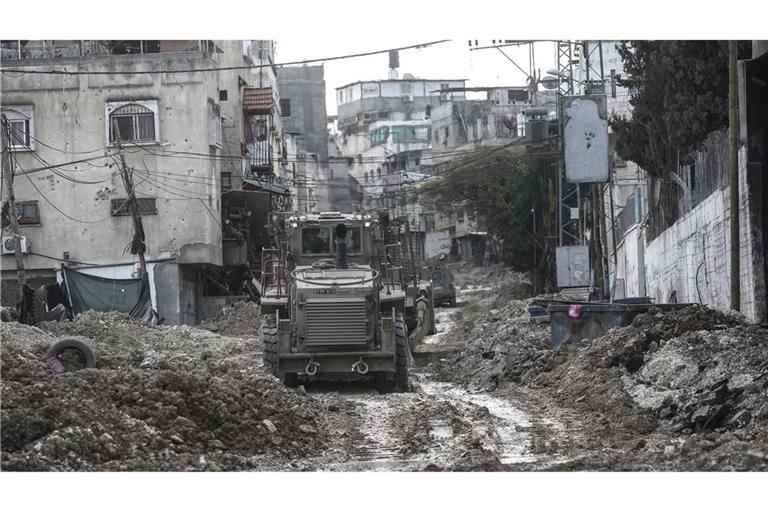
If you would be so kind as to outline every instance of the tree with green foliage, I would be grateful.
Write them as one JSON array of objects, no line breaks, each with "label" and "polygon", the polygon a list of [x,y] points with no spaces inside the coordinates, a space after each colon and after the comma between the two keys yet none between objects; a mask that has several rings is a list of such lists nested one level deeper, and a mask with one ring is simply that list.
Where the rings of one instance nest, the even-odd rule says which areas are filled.
[{"label": "tree with green foliage", "polygon": [[[537,253],[536,266],[543,269],[547,266],[549,250],[544,235],[551,232],[550,205],[554,197],[552,159],[548,157],[537,157],[526,153],[521,147],[496,147],[478,149],[452,161],[440,175],[440,179],[429,182],[421,189],[422,204],[444,213],[454,212],[457,207],[472,211],[478,220],[487,227],[489,234],[501,241],[506,262],[517,270],[528,271],[534,268],[534,247]],[[535,232],[532,223],[533,209],[536,213],[537,225]]]},{"label": "tree with green foliage", "polygon": [[[635,162],[648,173],[652,224],[652,237],[670,226],[679,215],[677,196],[670,174],[677,171],[681,156],[687,155],[713,131],[728,127],[728,41],[624,41],[617,46],[626,74],[617,80],[619,85],[634,88],[636,94],[630,99],[632,117],[615,116],[609,121],[616,138],[616,152],[622,159]],[[739,45],[740,58],[748,58],[751,53],[751,43],[744,42]]]}]

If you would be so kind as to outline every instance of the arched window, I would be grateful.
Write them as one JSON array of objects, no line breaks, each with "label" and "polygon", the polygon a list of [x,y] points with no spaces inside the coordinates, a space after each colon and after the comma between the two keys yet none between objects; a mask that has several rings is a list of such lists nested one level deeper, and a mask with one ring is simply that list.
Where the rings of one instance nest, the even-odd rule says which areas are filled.
[{"label": "arched window", "polygon": [[115,122],[117,123],[121,140],[131,142],[153,142],[157,140],[156,133],[156,115],[154,111],[146,106],[136,103],[127,103],[114,108],[109,115],[109,141],[113,143],[116,139]]},{"label": "arched window", "polygon": [[381,168],[382,167],[378,167],[377,170],[377,177],[380,178],[381,178],[381,173],[382,175]]}]

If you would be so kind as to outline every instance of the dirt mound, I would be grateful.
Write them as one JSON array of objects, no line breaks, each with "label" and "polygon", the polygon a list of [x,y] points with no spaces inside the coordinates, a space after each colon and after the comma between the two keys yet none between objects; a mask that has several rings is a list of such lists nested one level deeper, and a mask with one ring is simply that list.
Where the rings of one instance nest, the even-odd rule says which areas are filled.
[{"label": "dirt mound", "polygon": [[501,264],[494,264],[487,267],[483,266],[473,266],[463,263],[448,264],[450,269],[454,272],[454,285],[461,290],[468,292],[479,289],[489,289],[500,295],[504,302],[516,299],[524,299],[532,296],[532,285],[529,278],[525,273],[514,271]]},{"label": "dirt mound", "polygon": [[510,300],[499,294],[488,309],[485,304],[474,304],[468,308],[456,334],[465,340],[465,346],[460,352],[438,367],[438,373],[443,379],[456,381],[469,386],[473,390],[493,390],[504,380],[522,383],[528,382],[533,376],[552,367],[556,354],[550,347],[548,326],[531,322],[527,309],[528,301]]},{"label": "dirt mound", "polygon": [[259,335],[261,322],[261,313],[259,305],[254,302],[241,301],[236,303],[231,307],[226,308],[215,317],[200,324],[198,328],[209,330],[227,336],[256,337]]},{"label": "dirt mound", "polygon": [[55,325],[56,334],[89,335],[97,360],[97,368],[62,374],[52,374],[44,363],[32,356],[42,356],[55,338],[43,330],[14,323],[2,324],[2,470],[228,470],[272,468],[322,449],[327,439],[323,419],[328,402],[285,387],[261,368],[261,346],[253,340],[225,337],[197,329],[147,326],[120,315],[89,313],[74,321]]},{"label": "dirt mound", "polygon": [[532,386],[551,389],[558,401],[604,414],[609,420],[637,432],[649,432],[659,427],[665,430],[687,434],[698,432],[732,430],[746,427],[756,418],[768,417],[768,410],[765,406],[768,368],[768,332],[756,326],[739,325],[738,319],[701,306],[693,306],[673,312],[654,310],[639,316],[626,328],[613,329],[600,338],[585,343],[569,346],[568,362],[550,373],[541,374],[531,381]]}]

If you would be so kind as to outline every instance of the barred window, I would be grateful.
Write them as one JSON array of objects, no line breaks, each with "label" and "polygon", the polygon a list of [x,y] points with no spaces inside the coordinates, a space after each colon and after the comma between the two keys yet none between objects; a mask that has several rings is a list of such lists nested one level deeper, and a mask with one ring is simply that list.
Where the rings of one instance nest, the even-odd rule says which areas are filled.
[{"label": "barred window", "polygon": [[115,122],[117,125],[121,140],[127,142],[154,142],[158,140],[156,131],[157,123],[157,101],[128,102],[107,104],[108,117],[109,123],[108,130],[110,143],[116,142]]},{"label": "barred window", "polygon": [[30,201],[20,201],[15,203],[16,213],[19,225],[37,225],[41,224],[38,204],[38,200],[32,200]]}]

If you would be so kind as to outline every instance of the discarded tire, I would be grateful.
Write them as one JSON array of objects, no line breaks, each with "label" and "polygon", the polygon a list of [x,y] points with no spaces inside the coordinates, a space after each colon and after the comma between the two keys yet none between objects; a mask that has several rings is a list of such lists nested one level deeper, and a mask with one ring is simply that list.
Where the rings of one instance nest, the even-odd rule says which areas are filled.
[{"label": "discarded tire", "polygon": [[64,371],[68,372],[95,367],[95,354],[84,340],[76,338],[65,338],[52,345],[48,350],[45,356],[45,360],[56,359],[60,361]]}]

